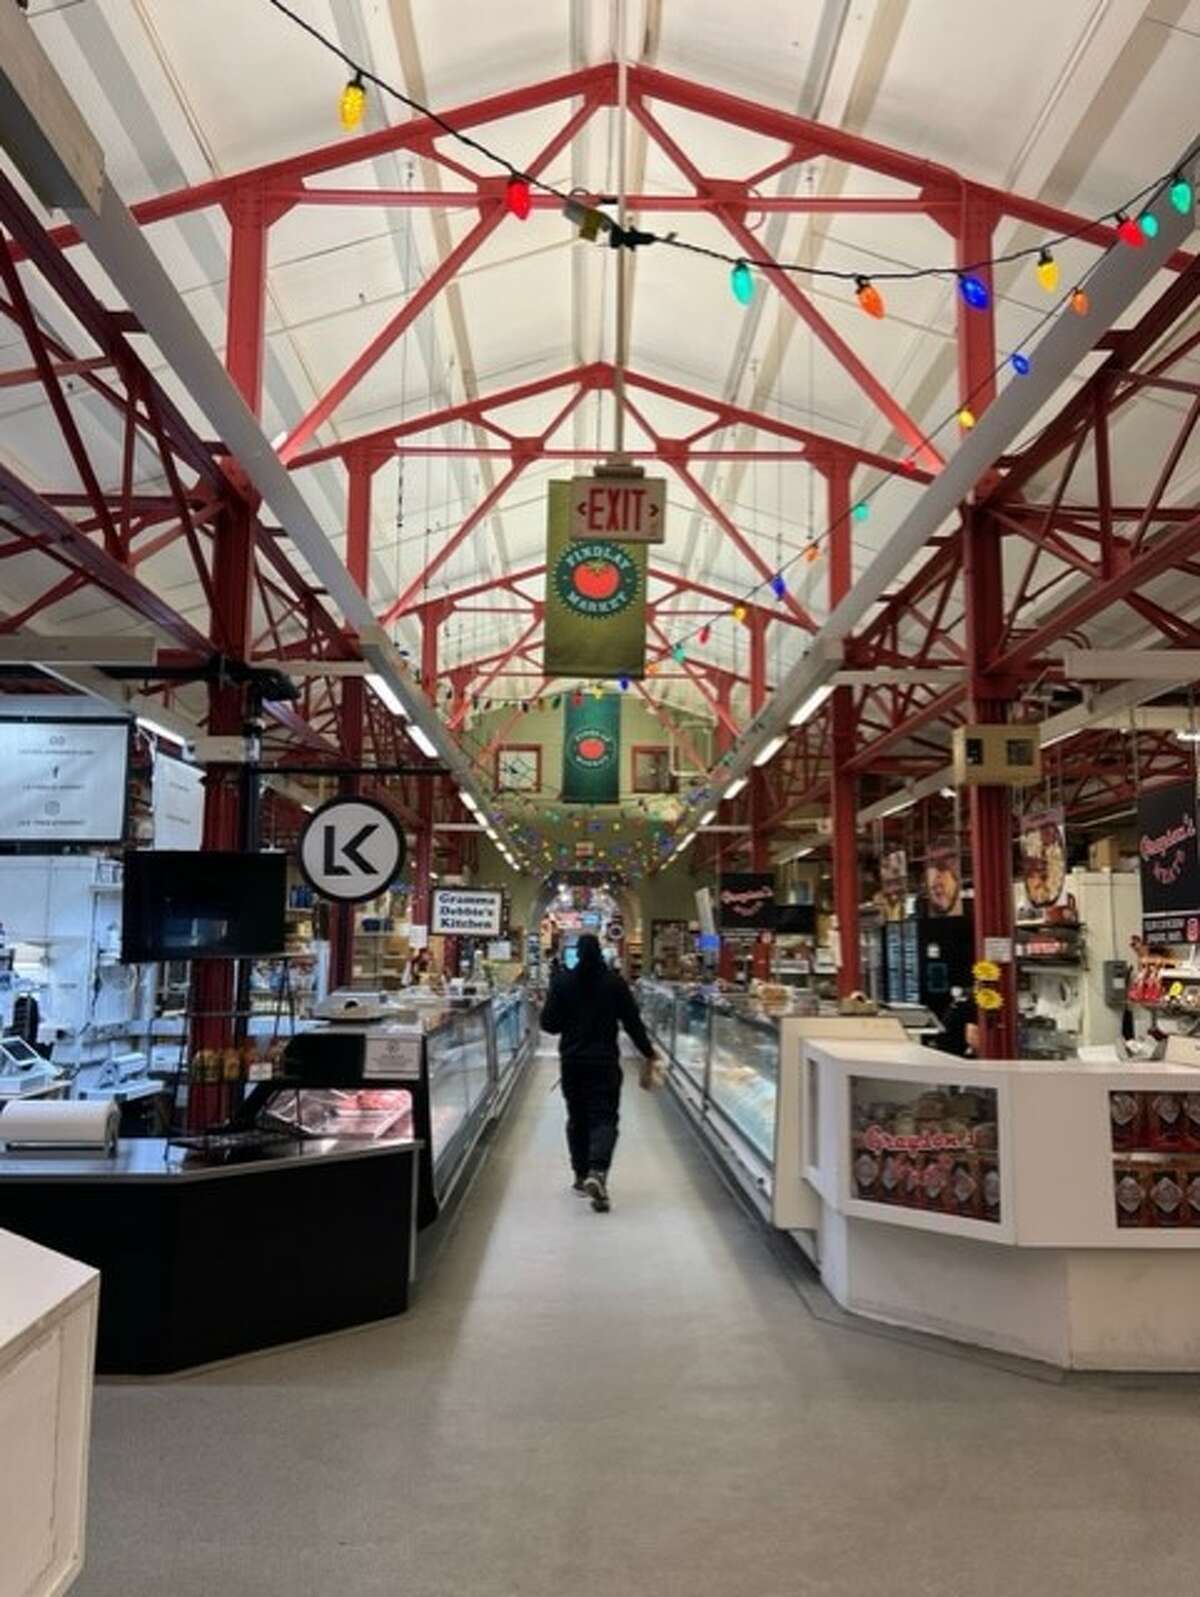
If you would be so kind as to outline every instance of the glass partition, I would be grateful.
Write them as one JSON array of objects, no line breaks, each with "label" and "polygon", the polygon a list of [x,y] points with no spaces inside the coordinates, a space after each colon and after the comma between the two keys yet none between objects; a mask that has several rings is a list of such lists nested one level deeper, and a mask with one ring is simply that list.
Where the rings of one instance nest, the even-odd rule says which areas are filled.
[{"label": "glass partition", "polygon": [[467,1137],[474,1115],[489,1102],[491,1077],[488,1047],[486,1006],[478,1005],[467,1011],[450,1014],[426,1039],[435,1184],[440,1184],[439,1174],[454,1167],[454,1155],[461,1141]]},{"label": "glass partition", "polygon": [[643,1014],[657,1042],[669,1055],[675,1068],[703,1093],[705,1112],[715,1114],[736,1131],[769,1166],[774,1156],[780,1041],[778,1023],[746,995],[730,994],[693,985],[642,982],[640,992]]},{"label": "glass partition", "polygon": [[680,989],[675,993],[674,1008],[674,1056],[678,1064],[697,1085],[704,1087],[709,1048],[710,1004],[701,989]]}]

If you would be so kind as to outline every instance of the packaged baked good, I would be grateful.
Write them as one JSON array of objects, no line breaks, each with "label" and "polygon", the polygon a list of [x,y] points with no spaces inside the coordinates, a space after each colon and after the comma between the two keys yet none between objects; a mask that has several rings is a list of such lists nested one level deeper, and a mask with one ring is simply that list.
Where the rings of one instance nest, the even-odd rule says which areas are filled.
[{"label": "packaged baked good", "polygon": [[1171,1167],[1161,1167],[1154,1170],[1149,1186],[1150,1211],[1153,1225],[1160,1228],[1173,1228],[1185,1223],[1184,1207],[1185,1197],[1180,1171]]},{"label": "packaged baked good", "polygon": [[968,1158],[961,1158],[954,1162],[947,1192],[949,1211],[960,1216],[975,1218],[979,1216],[981,1200],[979,1173],[979,1160],[975,1155]]},{"label": "packaged baked good", "polygon": [[1002,1205],[1001,1179],[996,1157],[992,1154],[984,1154],[980,1159],[983,1217],[996,1223],[1001,1219]]},{"label": "packaged baked good", "polygon": [[1119,1228],[1138,1228],[1149,1224],[1149,1211],[1147,1205],[1147,1184],[1143,1178],[1143,1171],[1128,1163],[1114,1162],[1114,1187],[1116,1222]]},{"label": "packaged baked good", "polygon": [[1186,1146],[1195,1151],[1200,1151],[1200,1092],[1186,1093],[1184,1100],[1184,1138]]},{"label": "packaged baked good", "polygon": [[1183,1102],[1180,1094],[1169,1092],[1158,1092],[1151,1096],[1149,1119],[1149,1142],[1151,1147],[1158,1150],[1172,1150],[1180,1147],[1183,1140],[1184,1125]]},{"label": "packaged baked good", "polygon": [[877,1185],[880,1174],[880,1166],[878,1160],[864,1149],[856,1159],[853,1167],[857,1197],[870,1200],[877,1198]]},{"label": "packaged baked good", "polygon": [[1141,1147],[1143,1094],[1115,1091],[1109,1094],[1113,1149],[1117,1151]]}]

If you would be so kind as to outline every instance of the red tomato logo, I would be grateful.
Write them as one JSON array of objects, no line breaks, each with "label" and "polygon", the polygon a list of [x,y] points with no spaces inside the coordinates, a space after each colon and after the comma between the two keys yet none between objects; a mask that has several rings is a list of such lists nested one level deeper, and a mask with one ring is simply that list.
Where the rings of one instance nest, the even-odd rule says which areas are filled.
[{"label": "red tomato logo", "polygon": [[620,574],[615,564],[608,560],[598,559],[585,562],[576,567],[573,573],[573,582],[577,591],[585,598],[601,600],[609,598],[616,593],[620,582]]}]

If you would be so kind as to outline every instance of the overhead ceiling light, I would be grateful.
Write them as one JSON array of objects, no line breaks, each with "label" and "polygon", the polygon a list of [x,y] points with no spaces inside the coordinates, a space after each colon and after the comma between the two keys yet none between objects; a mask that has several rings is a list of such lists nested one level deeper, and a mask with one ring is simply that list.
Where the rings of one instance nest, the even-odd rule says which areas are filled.
[{"label": "overhead ceiling light", "polygon": [[956,795],[956,789],[951,786],[944,786],[939,789],[939,795],[944,799],[953,799]]},{"label": "overhead ceiling light", "polygon": [[390,684],[384,676],[378,673],[368,673],[365,680],[381,701],[394,715],[401,716],[405,714],[404,705]]},{"label": "overhead ceiling light", "polygon": [[459,795],[462,802],[467,808],[477,815],[481,813],[481,808],[478,802],[472,794],[468,790],[462,789]]},{"label": "overhead ceiling light", "polygon": [[817,687],[800,705],[793,716],[791,722],[792,727],[802,727],[828,699],[834,690],[834,685],[830,683]]},{"label": "overhead ceiling light", "polygon": [[808,846],[797,850],[793,856],[794,859],[801,859],[810,856],[814,851],[814,846]]},{"label": "overhead ceiling light", "polygon": [[741,775],[732,782],[725,791],[723,795],[724,799],[731,799],[737,796],[746,786],[749,780],[748,775]]},{"label": "overhead ceiling light", "polygon": [[1177,729],[1175,733],[1176,740],[1185,743],[1193,744],[1200,743],[1200,730],[1192,728],[1188,729]]},{"label": "overhead ceiling light", "polygon": [[1043,750],[1054,746],[1079,734],[1085,728],[1081,727],[1073,727],[1047,737],[1041,737],[1040,745]]},{"label": "overhead ceiling light", "polygon": [[769,740],[760,751],[753,761],[755,767],[765,766],[783,746],[786,741],[786,734],[781,734]]},{"label": "overhead ceiling light", "polygon": [[417,723],[408,723],[406,727],[407,735],[420,751],[431,757],[435,757],[438,752],[436,747],[428,735]]}]

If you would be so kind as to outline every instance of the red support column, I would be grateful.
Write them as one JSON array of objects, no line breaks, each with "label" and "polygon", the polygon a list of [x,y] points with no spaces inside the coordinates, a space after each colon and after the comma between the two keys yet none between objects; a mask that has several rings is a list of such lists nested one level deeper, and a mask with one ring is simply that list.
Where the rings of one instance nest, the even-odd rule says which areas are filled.
[{"label": "red support column", "polygon": [[[364,595],[369,591],[370,536],[373,476],[382,460],[375,451],[356,449],[347,456],[348,482],[346,561],[351,578]],[[335,990],[352,984],[354,959],[355,905],[342,904],[330,908],[330,989]],[[361,677],[346,677],[341,684],[341,708],[340,725],[343,753],[349,763],[362,764],[367,684]],[[361,790],[360,776],[342,776],[338,787],[343,796],[351,796]]]},{"label": "red support column", "polygon": [[[433,862],[433,824],[435,791],[433,779],[420,779],[417,794],[418,823],[413,866],[413,882],[410,918],[412,925],[429,928],[431,921],[431,881]],[[440,607],[430,607],[421,611],[421,679],[428,693],[435,693],[438,676],[438,635],[441,619]]]},{"label": "red support column", "polygon": [[[227,309],[226,367],[249,407],[259,414],[265,337],[267,218],[261,191],[246,189],[230,204],[231,248]],[[214,601],[210,622],[210,638],[244,660],[250,657],[253,635],[254,514],[248,499],[222,515],[214,527],[212,574]],[[213,1049],[227,1046],[234,1038],[235,973],[232,961],[212,960],[197,965],[193,978],[194,1048]],[[244,846],[239,767],[209,766],[206,773],[203,845],[206,850],[235,850]],[[209,687],[209,735],[232,736],[242,731],[244,707],[240,688],[217,682]],[[219,1103],[198,1098],[189,1105],[193,1124],[204,1124],[221,1114]]]},{"label": "red support column", "polygon": [[[757,715],[765,703],[767,695],[766,646],[770,618],[766,612],[752,607],[747,618],[750,635],[750,708],[751,718]],[[750,787],[751,868],[756,871],[770,870],[769,841],[764,824],[771,808],[764,770],[753,768]],[[752,965],[755,978],[769,980],[771,968],[770,933],[759,933],[755,940]]]},{"label": "red support column", "polygon": [[[1003,684],[987,678],[984,667],[1000,641],[1004,625],[1002,545],[999,527],[994,520],[969,510],[964,537],[963,577],[969,669],[970,714],[977,723],[1003,722],[1008,716],[1008,697]],[[987,938],[1013,939],[1012,826],[1010,790],[1003,786],[972,786],[969,795],[976,959],[984,957]],[[980,1011],[980,1055],[984,1058],[1014,1058],[1016,1050],[1015,991],[1014,965],[1010,962],[1001,966],[1003,1007],[990,1013]]]},{"label": "red support column", "polygon": [[[830,780],[834,901],[840,948],[838,991],[843,997],[862,988],[859,912],[858,827],[858,781],[849,764],[855,748],[856,732],[852,689],[846,686],[835,689],[830,704],[832,774]],[[826,470],[827,519],[830,530],[829,557],[829,601],[831,610],[847,595],[852,583],[851,467],[847,460],[835,458]]]},{"label": "red support column", "polygon": [[994,200],[977,194],[968,186],[965,190],[956,231],[956,262],[960,269],[969,269],[986,287],[989,297],[988,309],[982,311],[973,309],[958,294],[957,301],[957,343],[960,405],[969,406],[978,418],[995,398],[996,351],[994,310],[995,288],[991,267],[978,264],[988,260],[992,253],[994,229],[998,215]]}]

